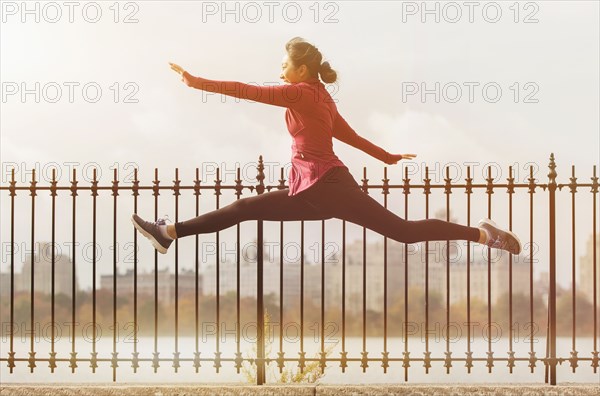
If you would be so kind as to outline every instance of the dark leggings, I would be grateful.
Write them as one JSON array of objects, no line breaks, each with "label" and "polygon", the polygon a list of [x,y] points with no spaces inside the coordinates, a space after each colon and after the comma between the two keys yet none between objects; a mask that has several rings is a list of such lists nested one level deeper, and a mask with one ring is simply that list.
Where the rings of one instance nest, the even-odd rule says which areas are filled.
[{"label": "dark leggings", "polygon": [[240,222],[250,220],[284,221],[317,220],[336,218],[348,221],[363,226],[399,242],[408,243],[443,240],[467,240],[477,242],[481,234],[478,228],[461,225],[437,219],[405,220],[390,211],[361,189],[346,167],[334,167],[327,171],[316,183],[305,190],[293,196],[288,196],[289,189],[276,190],[258,195],[240,199],[224,207],[185,221],[175,223],[177,238],[203,233],[211,233],[228,228]]}]

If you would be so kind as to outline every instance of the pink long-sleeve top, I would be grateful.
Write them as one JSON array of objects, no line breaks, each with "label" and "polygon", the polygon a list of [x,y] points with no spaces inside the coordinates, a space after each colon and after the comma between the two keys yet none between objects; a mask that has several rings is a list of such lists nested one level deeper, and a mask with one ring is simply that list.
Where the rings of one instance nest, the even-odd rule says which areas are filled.
[{"label": "pink long-sleeve top", "polygon": [[335,103],[321,81],[316,77],[297,83],[272,86],[257,86],[234,81],[221,81],[192,76],[184,71],[184,76],[191,81],[193,87],[202,90],[287,108],[285,115],[286,124],[293,141],[291,163],[288,179],[289,183],[289,196],[295,195],[308,188],[318,181],[323,174],[333,167],[340,166],[348,168],[334,153],[332,139],[334,137],[341,141],[361,150],[386,163],[390,164],[390,155],[387,151],[358,135],[338,112]]}]

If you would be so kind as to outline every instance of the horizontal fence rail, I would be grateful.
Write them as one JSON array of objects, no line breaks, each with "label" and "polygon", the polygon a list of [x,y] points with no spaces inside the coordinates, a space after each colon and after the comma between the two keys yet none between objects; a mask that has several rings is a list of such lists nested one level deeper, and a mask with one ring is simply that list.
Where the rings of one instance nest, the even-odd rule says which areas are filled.
[{"label": "horizontal fence rail", "polygon": [[[534,287],[534,249],[529,250],[527,298],[514,301],[513,255],[508,255],[508,351],[493,351],[492,254],[487,255],[486,352],[477,356],[473,348],[472,261],[470,243],[466,242],[466,350],[460,355],[452,349],[451,337],[446,333],[444,353],[435,355],[431,348],[432,311],[438,300],[433,301],[430,279],[439,272],[445,281],[442,302],[446,329],[450,332],[451,293],[451,264],[450,243],[446,244],[445,266],[433,267],[428,252],[424,258],[424,283],[421,298],[410,294],[409,247],[404,243],[400,285],[389,275],[392,268],[388,262],[388,238],[384,238],[381,320],[382,351],[368,350],[370,311],[367,301],[368,258],[366,252],[366,228],[362,227],[361,293],[360,312],[348,312],[348,284],[350,267],[346,255],[346,222],[342,220],[341,295],[339,311],[341,351],[334,357],[326,343],[326,281],[325,220],[321,220],[319,305],[306,306],[307,266],[301,253],[299,272],[299,351],[294,357],[284,351],[286,305],[284,301],[285,272],[283,242],[280,246],[278,301],[272,301],[265,295],[263,221],[257,220],[255,356],[244,356],[241,347],[243,335],[242,319],[247,303],[241,296],[240,224],[236,225],[235,295],[232,314],[222,307],[227,297],[221,293],[220,236],[216,233],[216,246],[214,307],[215,343],[212,356],[202,351],[200,339],[206,329],[200,327],[201,300],[199,238],[195,235],[193,282],[193,296],[194,350],[182,348],[179,342],[181,273],[179,263],[179,240],[174,241],[174,298],[165,308],[173,312],[174,348],[169,356],[159,349],[161,315],[166,315],[159,300],[159,282],[171,282],[159,272],[158,252],[154,251],[153,303],[141,312],[137,232],[132,226],[133,256],[133,315],[132,352],[119,352],[117,314],[119,310],[117,248],[112,248],[112,295],[99,294],[96,248],[92,249],[91,326],[91,353],[84,357],[79,351],[75,328],[80,327],[77,297],[77,278],[81,265],[77,260],[77,229],[90,227],[94,248],[97,242],[98,197],[112,196],[112,247],[117,245],[117,218],[130,215],[119,211],[119,202],[132,198],[134,212],[138,211],[139,192],[150,191],[154,202],[154,218],[158,218],[160,193],[172,193],[174,202],[175,221],[179,221],[180,194],[191,193],[195,200],[195,216],[200,215],[199,197],[204,189],[214,193],[218,209],[223,190],[233,190],[238,200],[245,190],[258,194],[286,187],[282,168],[278,185],[266,185],[262,155],[257,164],[257,185],[243,185],[239,167],[234,185],[222,185],[218,168],[213,185],[200,181],[198,168],[192,185],[181,184],[178,168],[172,184],[162,184],[155,169],[152,185],[141,185],[136,168],[132,183],[121,183],[115,168],[111,185],[100,185],[94,168],[92,182],[86,185],[77,180],[77,170],[73,169],[69,185],[58,185],[54,169],[50,185],[39,185],[34,169],[29,184],[19,185],[12,170],[9,185],[0,185],[0,191],[9,193],[10,217],[2,222],[10,221],[10,233],[1,235],[2,243],[10,246],[1,266],[10,280],[10,293],[2,296],[2,307],[8,305],[8,318],[3,317],[2,335],[9,343],[0,359],[12,373],[18,364],[26,364],[32,374],[41,362],[54,373],[60,363],[68,366],[72,372],[86,370],[86,364],[94,374],[100,365],[110,365],[114,382],[117,378],[117,368],[127,363],[136,374],[142,365],[152,367],[154,374],[167,364],[176,372],[184,365],[198,373],[206,362],[218,374],[225,364],[234,367],[237,373],[250,370],[251,380],[260,385],[267,381],[267,371],[271,366],[281,373],[288,367],[323,373],[336,364],[343,373],[354,363],[364,371],[378,369],[386,373],[393,362],[403,367],[403,380],[408,382],[410,367],[421,366],[427,374],[434,364],[442,364],[447,374],[461,364],[469,374],[477,364],[484,365],[490,374],[498,364],[506,366],[511,374],[518,363],[525,364],[533,374],[539,363],[544,366],[547,383],[557,384],[557,365],[569,364],[573,373],[583,363],[597,373],[599,363],[598,340],[598,316],[597,209],[598,179],[595,166],[589,183],[578,183],[573,166],[568,183],[557,183],[556,161],[551,154],[547,183],[538,183],[530,166],[527,183],[516,182],[511,166],[505,183],[495,183],[489,166],[485,183],[474,183],[470,166],[463,183],[452,183],[449,168],[445,168],[444,184],[431,183],[429,168],[425,167],[425,178],[414,184],[405,168],[402,184],[391,184],[385,167],[382,184],[368,184],[367,171],[363,169],[362,188],[366,194],[380,189],[386,209],[390,192],[398,189],[404,196],[404,218],[409,219],[409,194],[422,191],[425,205],[424,218],[429,218],[430,193],[440,189],[445,196],[446,221],[450,221],[450,194],[456,191],[465,193],[467,225],[471,225],[472,194],[479,189],[487,196],[487,217],[507,219],[509,229],[513,230],[513,195],[519,190],[528,196],[529,247],[534,245],[534,207],[541,202],[548,202],[548,228],[538,231],[546,236],[538,243],[548,254],[547,312],[541,315],[534,308],[534,300],[539,296]],[[51,245],[56,243],[56,225],[69,217],[62,213],[57,217],[57,196],[70,194],[71,223],[70,308],[70,352],[61,356],[55,347],[58,297],[56,287],[60,273],[54,248],[50,256],[51,272],[49,299],[50,313],[50,351],[48,356],[38,356],[36,349],[36,304],[47,303],[43,295],[35,293],[37,287],[33,252],[36,241],[36,196],[49,192],[51,200],[51,223]],[[571,250],[571,353],[564,356],[557,354],[557,219],[556,198],[561,192],[570,194]],[[585,193],[591,194],[592,207],[580,209],[592,216],[592,228],[580,231],[592,234],[592,298],[586,311],[579,311],[576,276],[576,195]],[[24,306],[15,307],[16,296],[15,245],[29,242],[32,257],[28,282],[29,300],[26,330],[18,326]],[[528,324],[543,323],[545,332],[544,356],[535,348],[534,331],[528,332],[529,351],[519,356],[513,344],[515,303],[526,312]],[[108,298],[112,301],[112,350],[97,349],[98,301]],[[419,341],[411,338],[411,310],[413,306],[423,307],[424,350],[419,357],[410,347]],[[577,319],[580,315],[592,317],[592,350],[577,351]],[[304,343],[308,332],[307,315],[318,317],[319,347],[316,356],[309,355]],[[138,325],[152,315],[152,353],[140,353]],[[235,318],[235,352],[228,354],[222,350],[221,335],[230,331],[220,315]],[[91,194],[92,224],[78,219],[76,209],[83,193]],[[348,331],[359,321],[361,348],[360,354],[352,354],[347,345]],[[492,195],[502,190],[507,193],[508,213],[492,213]],[[400,321],[402,348],[390,347],[390,326]],[[17,354],[14,342],[25,333],[30,339],[28,355]],[[31,216],[15,211],[17,197],[24,197],[28,192]],[[392,290],[401,300],[402,315],[391,316],[390,295]],[[16,222],[21,226],[28,223],[28,241],[15,241]],[[268,332],[274,320],[280,324],[274,334],[277,343],[270,345]],[[300,252],[305,248],[305,221],[300,222]],[[283,221],[280,225],[279,239],[284,240]],[[547,196],[533,200],[536,192]]]}]

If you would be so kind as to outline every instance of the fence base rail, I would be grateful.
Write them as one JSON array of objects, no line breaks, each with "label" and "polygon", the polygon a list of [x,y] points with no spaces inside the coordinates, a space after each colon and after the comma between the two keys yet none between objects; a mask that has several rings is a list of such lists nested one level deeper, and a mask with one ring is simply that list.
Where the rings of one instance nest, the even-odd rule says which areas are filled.
[{"label": "fence base rail", "polygon": [[160,384],[155,385],[147,384],[70,384],[2,384],[0,395],[118,395],[158,395],[162,396],[199,395],[292,395],[296,396],[311,395],[407,395],[418,396],[433,395],[437,396],[450,395],[506,396],[511,395],[544,396],[550,395],[563,396],[597,396],[599,384],[574,384],[564,383],[554,386],[546,384],[523,384],[517,385],[495,384],[473,384],[469,385],[451,384],[394,384],[372,385],[265,385],[261,386],[225,384],[204,385]]}]

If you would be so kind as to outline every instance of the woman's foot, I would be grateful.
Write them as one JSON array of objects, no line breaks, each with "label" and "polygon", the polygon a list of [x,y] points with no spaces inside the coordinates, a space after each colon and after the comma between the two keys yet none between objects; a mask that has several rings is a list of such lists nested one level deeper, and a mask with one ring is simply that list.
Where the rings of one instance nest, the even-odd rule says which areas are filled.
[{"label": "woman's foot", "polygon": [[521,243],[518,237],[511,231],[500,229],[494,221],[486,218],[479,221],[479,227],[485,231],[488,237],[485,243],[489,247],[502,249],[507,251],[514,255],[518,255],[522,249]]},{"label": "woman's foot", "polygon": [[155,249],[162,254],[166,254],[167,251],[174,239],[167,233],[167,226],[165,218],[161,218],[154,222],[149,222],[144,220],[136,214],[134,213],[131,218],[132,223],[139,232],[150,240]]}]

